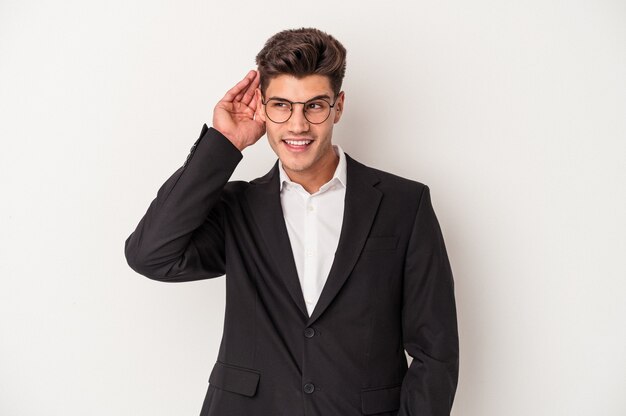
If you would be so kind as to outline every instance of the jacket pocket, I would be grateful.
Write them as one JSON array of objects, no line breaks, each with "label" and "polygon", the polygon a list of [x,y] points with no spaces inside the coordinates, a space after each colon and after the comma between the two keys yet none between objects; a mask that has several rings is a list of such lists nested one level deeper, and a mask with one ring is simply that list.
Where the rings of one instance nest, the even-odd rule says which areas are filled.
[{"label": "jacket pocket", "polygon": [[363,249],[364,251],[383,250],[393,250],[396,248],[398,241],[398,237],[394,236],[390,236],[386,237],[371,237],[367,239],[365,245]]},{"label": "jacket pocket", "polygon": [[209,383],[218,388],[231,392],[251,397],[255,395],[260,377],[260,372],[256,370],[246,368],[227,364],[217,361],[209,377]]},{"label": "jacket pocket", "polygon": [[392,411],[398,409],[400,406],[401,384],[383,387],[369,388],[361,390],[361,402],[363,414],[368,415]]}]

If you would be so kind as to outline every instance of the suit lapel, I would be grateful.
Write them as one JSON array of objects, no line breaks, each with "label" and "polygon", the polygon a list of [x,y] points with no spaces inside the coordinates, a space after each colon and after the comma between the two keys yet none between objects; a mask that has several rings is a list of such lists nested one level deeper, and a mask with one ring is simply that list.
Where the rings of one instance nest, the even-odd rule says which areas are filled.
[{"label": "suit lapel", "polygon": [[331,303],[345,282],[355,265],[366,241],[380,203],[382,193],[372,185],[378,182],[378,178],[369,170],[346,154],[347,183],[342,227],[334,261],[319,299],[311,316],[306,325],[311,325],[324,311]]},{"label": "suit lapel", "polygon": [[308,318],[308,314],[298,276],[297,271],[280,201],[280,194],[278,166],[277,161],[273,168],[264,176],[253,181],[246,194],[250,210],[258,227],[262,238],[265,242],[273,260],[277,267],[279,274],[292,298],[304,316]]}]

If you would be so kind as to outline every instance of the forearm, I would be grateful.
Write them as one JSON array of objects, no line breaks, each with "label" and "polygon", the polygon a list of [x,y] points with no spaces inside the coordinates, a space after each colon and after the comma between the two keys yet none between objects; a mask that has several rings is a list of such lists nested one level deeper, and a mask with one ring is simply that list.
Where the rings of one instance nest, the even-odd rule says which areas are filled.
[{"label": "forearm", "polygon": [[128,264],[137,272],[153,279],[167,281],[186,281],[219,276],[223,274],[223,238],[218,205],[222,191],[242,157],[241,152],[216,130],[204,125],[201,135],[194,145],[184,165],[175,172],[159,189],[155,198],[134,231],[125,242],[125,253]]},{"label": "forearm", "polygon": [[[413,359],[402,382],[401,408],[397,416],[450,416],[458,382],[459,364],[459,354],[458,333],[453,288],[446,283],[442,283],[440,288],[424,288],[425,294],[412,305],[405,305],[404,348]],[[452,279],[446,259],[430,259],[438,264],[433,271],[436,279],[447,280]]]}]

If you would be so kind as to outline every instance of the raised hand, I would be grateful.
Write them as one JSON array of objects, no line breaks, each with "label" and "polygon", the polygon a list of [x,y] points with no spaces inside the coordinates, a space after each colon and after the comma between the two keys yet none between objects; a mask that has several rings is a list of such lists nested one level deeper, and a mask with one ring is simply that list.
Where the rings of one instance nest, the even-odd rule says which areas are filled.
[{"label": "raised hand", "polygon": [[239,82],[225,94],[225,96],[215,105],[213,116],[213,127],[226,137],[241,151],[246,147],[255,143],[265,132],[265,123],[258,118],[254,117],[257,107],[257,101],[255,96],[255,92],[260,82],[260,78],[259,73],[255,70],[250,70],[244,79]]}]

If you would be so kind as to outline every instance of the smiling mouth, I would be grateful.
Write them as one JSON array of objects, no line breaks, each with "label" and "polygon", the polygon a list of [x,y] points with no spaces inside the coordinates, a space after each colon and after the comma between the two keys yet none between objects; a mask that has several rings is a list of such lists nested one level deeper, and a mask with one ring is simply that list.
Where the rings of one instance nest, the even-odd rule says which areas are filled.
[{"label": "smiling mouth", "polygon": [[284,144],[285,143],[289,146],[294,147],[303,148],[307,146],[313,142],[313,140],[283,140]]}]

